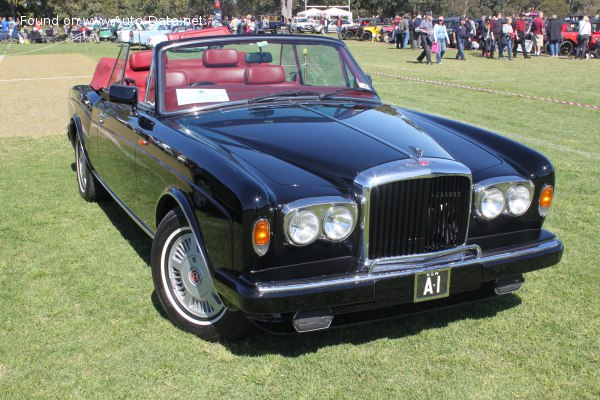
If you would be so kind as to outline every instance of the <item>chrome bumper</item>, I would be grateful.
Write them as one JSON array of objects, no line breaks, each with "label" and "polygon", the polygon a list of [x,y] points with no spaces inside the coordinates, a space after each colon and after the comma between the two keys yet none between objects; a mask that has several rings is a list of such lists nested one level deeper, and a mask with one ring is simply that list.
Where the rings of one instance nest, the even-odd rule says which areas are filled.
[{"label": "chrome bumper", "polygon": [[258,283],[255,288],[261,296],[271,294],[318,290],[335,287],[340,288],[350,288],[356,285],[403,277],[417,273],[442,268],[454,268],[481,265],[485,268],[490,265],[538,256],[563,247],[559,239],[554,238],[528,245],[516,247],[495,252],[490,251],[485,253],[476,245],[465,246],[445,252],[398,259],[375,260],[368,266],[367,272],[315,280],[294,280],[272,283]]}]

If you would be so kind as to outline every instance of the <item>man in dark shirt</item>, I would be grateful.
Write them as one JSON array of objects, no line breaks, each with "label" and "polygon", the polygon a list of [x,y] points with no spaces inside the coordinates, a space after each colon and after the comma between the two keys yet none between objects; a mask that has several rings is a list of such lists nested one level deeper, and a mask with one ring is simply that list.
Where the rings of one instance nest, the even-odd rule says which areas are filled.
[{"label": "man in dark shirt", "polygon": [[465,25],[465,17],[460,17],[459,23],[454,30],[453,35],[454,35],[454,39],[458,49],[458,52],[455,59],[465,60],[464,50],[465,42],[469,35],[467,28]]},{"label": "man in dark shirt", "polygon": [[525,13],[521,12],[519,18],[516,18],[514,24],[515,39],[515,43],[513,47],[513,57],[516,57],[518,45],[520,44],[525,60],[530,58],[527,51],[525,43],[526,31],[527,30],[525,18]]},{"label": "man in dark shirt", "polygon": [[498,45],[499,46],[501,42],[502,32],[503,19],[500,13],[491,21],[491,29],[494,37],[490,52],[490,59],[494,59],[494,52]]}]

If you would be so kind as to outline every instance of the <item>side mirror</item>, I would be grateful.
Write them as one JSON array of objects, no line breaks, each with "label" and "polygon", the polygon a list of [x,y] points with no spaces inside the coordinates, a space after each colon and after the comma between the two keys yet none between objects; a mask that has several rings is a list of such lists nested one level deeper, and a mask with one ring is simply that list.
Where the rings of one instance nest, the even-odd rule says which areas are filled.
[{"label": "side mirror", "polygon": [[120,85],[114,84],[109,87],[109,101],[114,103],[130,105],[135,109],[137,105],[138,97],[138,88],[134,86]]}]

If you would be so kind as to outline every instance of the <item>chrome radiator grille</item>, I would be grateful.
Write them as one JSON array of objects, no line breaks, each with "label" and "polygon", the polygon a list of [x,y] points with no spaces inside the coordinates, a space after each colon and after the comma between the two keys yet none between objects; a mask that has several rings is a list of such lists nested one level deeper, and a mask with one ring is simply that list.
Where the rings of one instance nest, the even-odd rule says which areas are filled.
[{"label": "chrome radiator grille", "polygon": [[368,255],[369,259],[376,259],[428,253],[451,248],[462,245],[466,237],[469,217],[471,193],[470,178],[463,176],[439,176],[404,180],[383,184],[372,188],[370,196],[369,229],[369,242]]}]

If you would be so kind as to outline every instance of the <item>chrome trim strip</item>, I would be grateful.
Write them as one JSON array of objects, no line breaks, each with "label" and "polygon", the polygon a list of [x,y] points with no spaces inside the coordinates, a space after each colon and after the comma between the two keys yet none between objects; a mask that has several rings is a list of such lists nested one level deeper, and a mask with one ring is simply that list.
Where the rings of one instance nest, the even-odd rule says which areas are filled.
[{"label": "chrome trim strip", "polygon": [[281,283],[271,284],[260,284],[256,286],[261,295],[267,294],[320,289],[338,286],[349,286],[357,284],[401,277],[421,272],[443,268],[454,268],[467,266],[475,264],[482,264],[507,260],[534,254],[551,250],[561,246],[561,242],[554,237],[553,239],[531,245],[526,246],[510,251],[498,253],[493,253],[487,256],[483,255],[479,257],[461,261],[451,262],[447,264],[438,264],[415,267],[408,270],[404,269],[396,271],[370,274],[364,273],[314,282],[300,281],[289,281]]},{"label": "chrome trim strip", "polygon": [[[454,160],[430,158],[423,158],[418,160],[410,159],[399,160],[376,166],[361,172],[357,176],[354,181],[358,185],[362,187],[361,210],[361,218],[360,225],[362,229],[362,234],[361,253],[360,257],[365,269],[368,269],[374,260],[368,259],[369,249],[369,235],[370,195],[373,188],[380,185],[403,180],[431,178],[450,175],[467,177],[472,181],[472,175],[470,169],[464,165]],[[473,190],[471,192],[469,202],[469,211],[468,215],[471,215]],[[465,232],[468,232],[470,220],[469,217]],[[463,244],[465,244],[467,239],[465,234]]]}]

